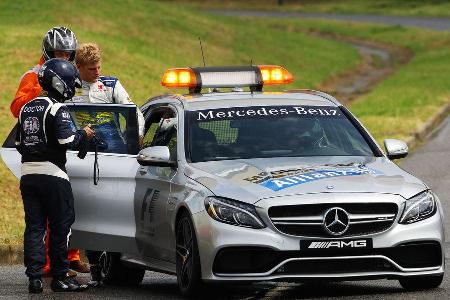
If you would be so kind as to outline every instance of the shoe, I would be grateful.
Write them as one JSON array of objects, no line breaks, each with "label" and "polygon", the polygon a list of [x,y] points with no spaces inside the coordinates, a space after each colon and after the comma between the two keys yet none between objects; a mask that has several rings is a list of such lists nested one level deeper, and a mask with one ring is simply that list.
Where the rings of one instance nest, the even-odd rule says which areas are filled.
[{"label": "shoe", "polygon": [[90,273],[89,263],[82,262],[79,260],[73,260],[75,261],[70,261],[70,263],[69,268],[77,272],[84,273]]},{"label": "shoe", "polygon": [[102,281],[103,277],[101,272],[101,268],[100,265],[92,265],[90,266],[91,280],[86,284],[90,287],[101,287],[103,286],[103,282]]},{"label": "shoe", "polygon": [[69,277],[73,277],[72,278],[77,276],[77,272],[73,271],[74,270],[69,269],[67,273],[68,278]]},{"label": "shoe", "polygon": [[82,285],[75,279],[71,277],[65,276],[67,277],[54,277],[52,281],[50,286],[53,292],[80,292],[85,290],[89,287],[86,285]]},{"label": "shoe", "polygon": [[42,293],[43,289],[43,284],[41,279],[30,279],[29,282],[28,289],[29,293],[36,294]]}]

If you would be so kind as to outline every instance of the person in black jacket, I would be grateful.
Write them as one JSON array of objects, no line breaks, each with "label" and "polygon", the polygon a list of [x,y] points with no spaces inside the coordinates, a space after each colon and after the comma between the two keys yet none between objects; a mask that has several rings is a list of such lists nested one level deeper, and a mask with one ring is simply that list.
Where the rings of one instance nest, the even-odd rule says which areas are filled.
[{"label": "person in black jacket", "polygon": [[77,131],[68,111],[62,102],[73,97],[76,86],[81,86],[78,72],[72,63],[62,59],[54,58],[44,63],[38,74],[39,83],[48,96],[39,96],[22,107],[19,115],[16,145],[22,156],[22,166],[20,186],[25,212],[24,254],[25,258],[26,274],[29,278],[29,293],[39,293],[43,290],[41,277],[45,260],[45,249],[44,240],[47,218],[50,226],[50,257],[52,262],[51,271],[53,278],[51,285],[52,290],[57,292],[85,290],[86,286],[82,286],[74,279],[67,276],[69,264],[67,257],[68,243],[72,225],[75,218],[72,190],[65,166],[67,149],[77,149],[94,137],[94,132],[89,126]]}]

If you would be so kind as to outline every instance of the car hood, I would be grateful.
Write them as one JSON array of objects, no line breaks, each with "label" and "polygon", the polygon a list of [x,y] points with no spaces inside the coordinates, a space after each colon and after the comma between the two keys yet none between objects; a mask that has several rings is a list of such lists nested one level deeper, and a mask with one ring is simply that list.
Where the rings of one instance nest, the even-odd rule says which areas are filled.
[{"label": "car hood", "polygon": [[403,170],[385,157],[304,157],[290,158],[263,158],[192,163],[185,169],[185,174],[208,188],[217,196],[234,199],[250,203],[254,203],[261,199],[275,197],[300,194],[321,193],[382,193],[399,195],[407,199],[419,193],[427,188],[423,182]]}]

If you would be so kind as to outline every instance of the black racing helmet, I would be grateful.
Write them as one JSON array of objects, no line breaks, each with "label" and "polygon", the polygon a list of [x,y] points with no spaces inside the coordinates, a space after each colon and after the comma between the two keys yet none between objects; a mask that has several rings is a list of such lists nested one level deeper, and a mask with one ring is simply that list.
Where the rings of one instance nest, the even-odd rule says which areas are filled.
[{"label": "black racing helmet", "polygon": [[75,88],[81,88],[81,82],[78,71],[72,63],[63,59],[54,58],[45,62],[38,73],[38,81],[41,86],[48,94],[52,98],[60,102],[70,99],[75,95]]},{"label": "black racing helmet", "polygon": [[68,52],[70,53],[69,61],[74,62],[77,45],[77,39],[74,33],[69,29],[65,27],[54,27],[45,34],[43,40],[42,47],[42,51],[45,61],[55,57],[54,52],[56,50]]}]

